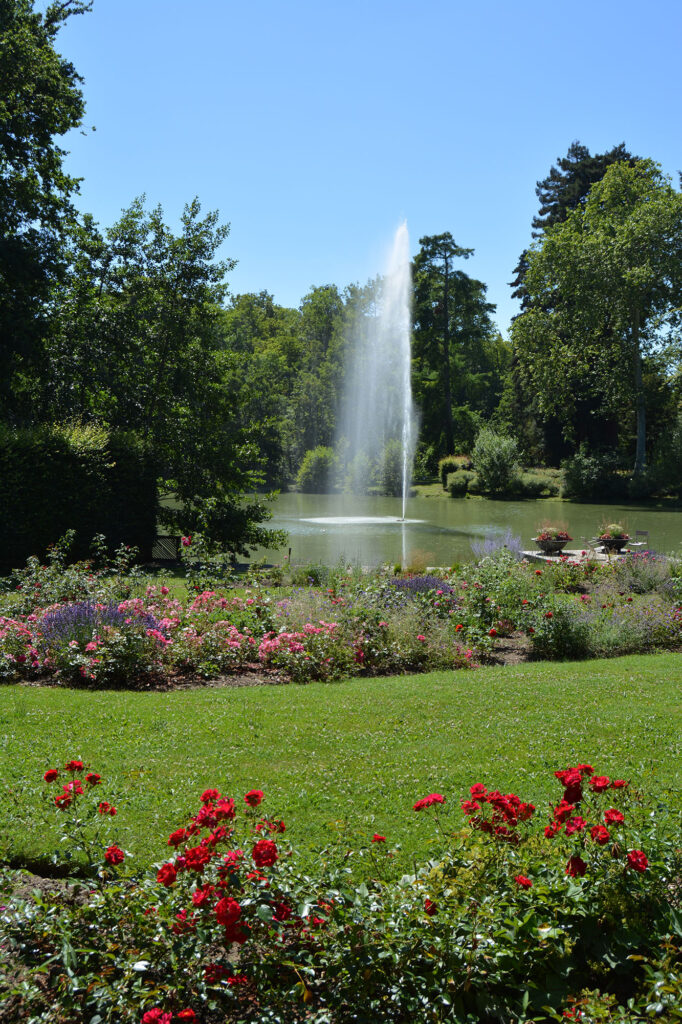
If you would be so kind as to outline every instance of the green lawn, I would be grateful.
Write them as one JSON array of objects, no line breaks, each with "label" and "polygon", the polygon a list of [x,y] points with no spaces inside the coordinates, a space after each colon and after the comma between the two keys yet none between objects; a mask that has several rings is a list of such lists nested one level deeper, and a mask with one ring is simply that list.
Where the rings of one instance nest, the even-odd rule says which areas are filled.
[{"label": "green lawn", "polygon": [[590,761],[600,773],[629,778],[657,790],[672,788],[681,804],[680,754],[682,747],[682,658],[671,653],[583,663],[544,664],[301,686],[213,689],[166,693],[91,692],[19,686],[0,687],[0,745],[3,781],[0,796],[0,858],[39,858],[49,852],[54,835],[42,824],[41,792],[43,771],[78,756],[113,783],[119,813],[114,821],[116,840],[135,855],[134,865],[164,859],[166,835],[192,812],[204,787],[215,786],[238,799],[253,786],[265,790],[267,811],[284,817],[292,844],[310,852],[341,831],[352,844],[378,831],[403,848],[394,861],[397,872],[429,853],[428,836],[433,832],[411,808],[416,799],[434,790],[446,795],[454,821],[459,822],[458,801],[474,781],[514,792],[541,807],[561,793],[550,772],[579,761]]}]

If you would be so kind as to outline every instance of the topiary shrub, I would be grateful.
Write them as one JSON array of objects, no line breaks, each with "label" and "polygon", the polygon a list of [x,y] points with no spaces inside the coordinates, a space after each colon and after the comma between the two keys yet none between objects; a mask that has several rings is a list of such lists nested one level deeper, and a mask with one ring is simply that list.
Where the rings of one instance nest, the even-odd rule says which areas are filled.
[{"label": "topiary shrub", "polygon": [[518,444],[514,438],[496,432],[486,427],[481,430],[477,437],[472,454],[472,461],[477,473],[479,485],[483,491],[495,494],[511,493],[517,486],[520,473]]}]

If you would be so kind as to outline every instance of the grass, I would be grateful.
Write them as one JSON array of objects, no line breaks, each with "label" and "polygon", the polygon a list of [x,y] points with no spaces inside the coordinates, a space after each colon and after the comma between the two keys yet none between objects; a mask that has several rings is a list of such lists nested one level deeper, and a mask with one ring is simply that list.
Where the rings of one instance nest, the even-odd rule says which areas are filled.
[{"label": "grass", "polygon": [[[285,818],[289,839],[312,862],[315,850],[339,835],[353,845],[379,831],[401,847],[394,861],[397,874],[429,854],[428,837],[432,832],[411,809],[416,799],[434,790],[446,794],[453,822],[459,823],[458,801],[475,781],[516,793],[542,807],[560,795],[551,771],[587,760],[601,773],[628,778],[654,789],[678,789],[682,734],[682,660],[673,653],[582,663],[540,664],[302,686],[214,689],[161,693],[97,692],[18,686],[0,688],[0,758],[3,780],[0,795],[0,859],[38,864],[54,848],[55,832],[43,825],[41,798],[43,771],[78,756],[112,782],[119,813],[112,823],[116,840],[135,855],[130,865],[142,866],[165,858],[165,836],[195,810],[201,790],[213,785],[238,798],[254,786],[265,790],[267,811]],[[108,785],[101,796],[112,799]]]}]

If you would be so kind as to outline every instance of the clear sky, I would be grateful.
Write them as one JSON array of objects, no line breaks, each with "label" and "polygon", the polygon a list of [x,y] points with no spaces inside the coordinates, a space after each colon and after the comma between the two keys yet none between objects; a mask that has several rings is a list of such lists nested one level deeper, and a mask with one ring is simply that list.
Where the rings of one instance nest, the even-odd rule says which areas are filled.
[{"label": "clear sky", "polygon": [[682,161],[680,46],[682,23],[681,0],[576,0],[571,4],[532,0],[288,0],[95,0],[93,12],[70,20],[58,36],[58,48],[85,78],[86,123],[97,131],[67,135],[68,170],[84,177],[80,205],[106,227],[135,196],[146,193],[150,205],[160,204],[174,226],[185,202],[197,195],[206,210],[217,208],[232,228],[223,253],[240,261],[228,279],[232,293],[268,290],[280,304],[296,306],[312,285],[362,283],[380,270],[387,245],[400,220],[407,218],[413,255],[420,236],[450,231],[458,244],[476,249],[462,269],[485,282],[503,332],[517,308],[508,285],[520,251],[530,242],[531,219],[537,211],[535,184],[576,139],[597,153],[623,141],[633,153],[657,160],[677,184]]}]

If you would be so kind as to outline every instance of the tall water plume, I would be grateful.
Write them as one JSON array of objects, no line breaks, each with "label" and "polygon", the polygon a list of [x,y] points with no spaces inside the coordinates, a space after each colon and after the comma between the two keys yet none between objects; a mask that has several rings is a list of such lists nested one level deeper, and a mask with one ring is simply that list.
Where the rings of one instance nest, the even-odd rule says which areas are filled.
[{"label": "tall water plume", "polygon": [[364,307],[356,314],[349,345],[349,364],[339,424],[337,447],[345,467],[346,485],[351,489],[362,490],[362,480],[368,482],[383,475],[385,480],[398,473],[400,485],[391,489],[402,494],[402,516],[404,520],[414,449],[414,416],[411,392],[411,279],[408,229],[404,221],[397,229],[383,277],[378,279],[369,295],[365,294]]}]

